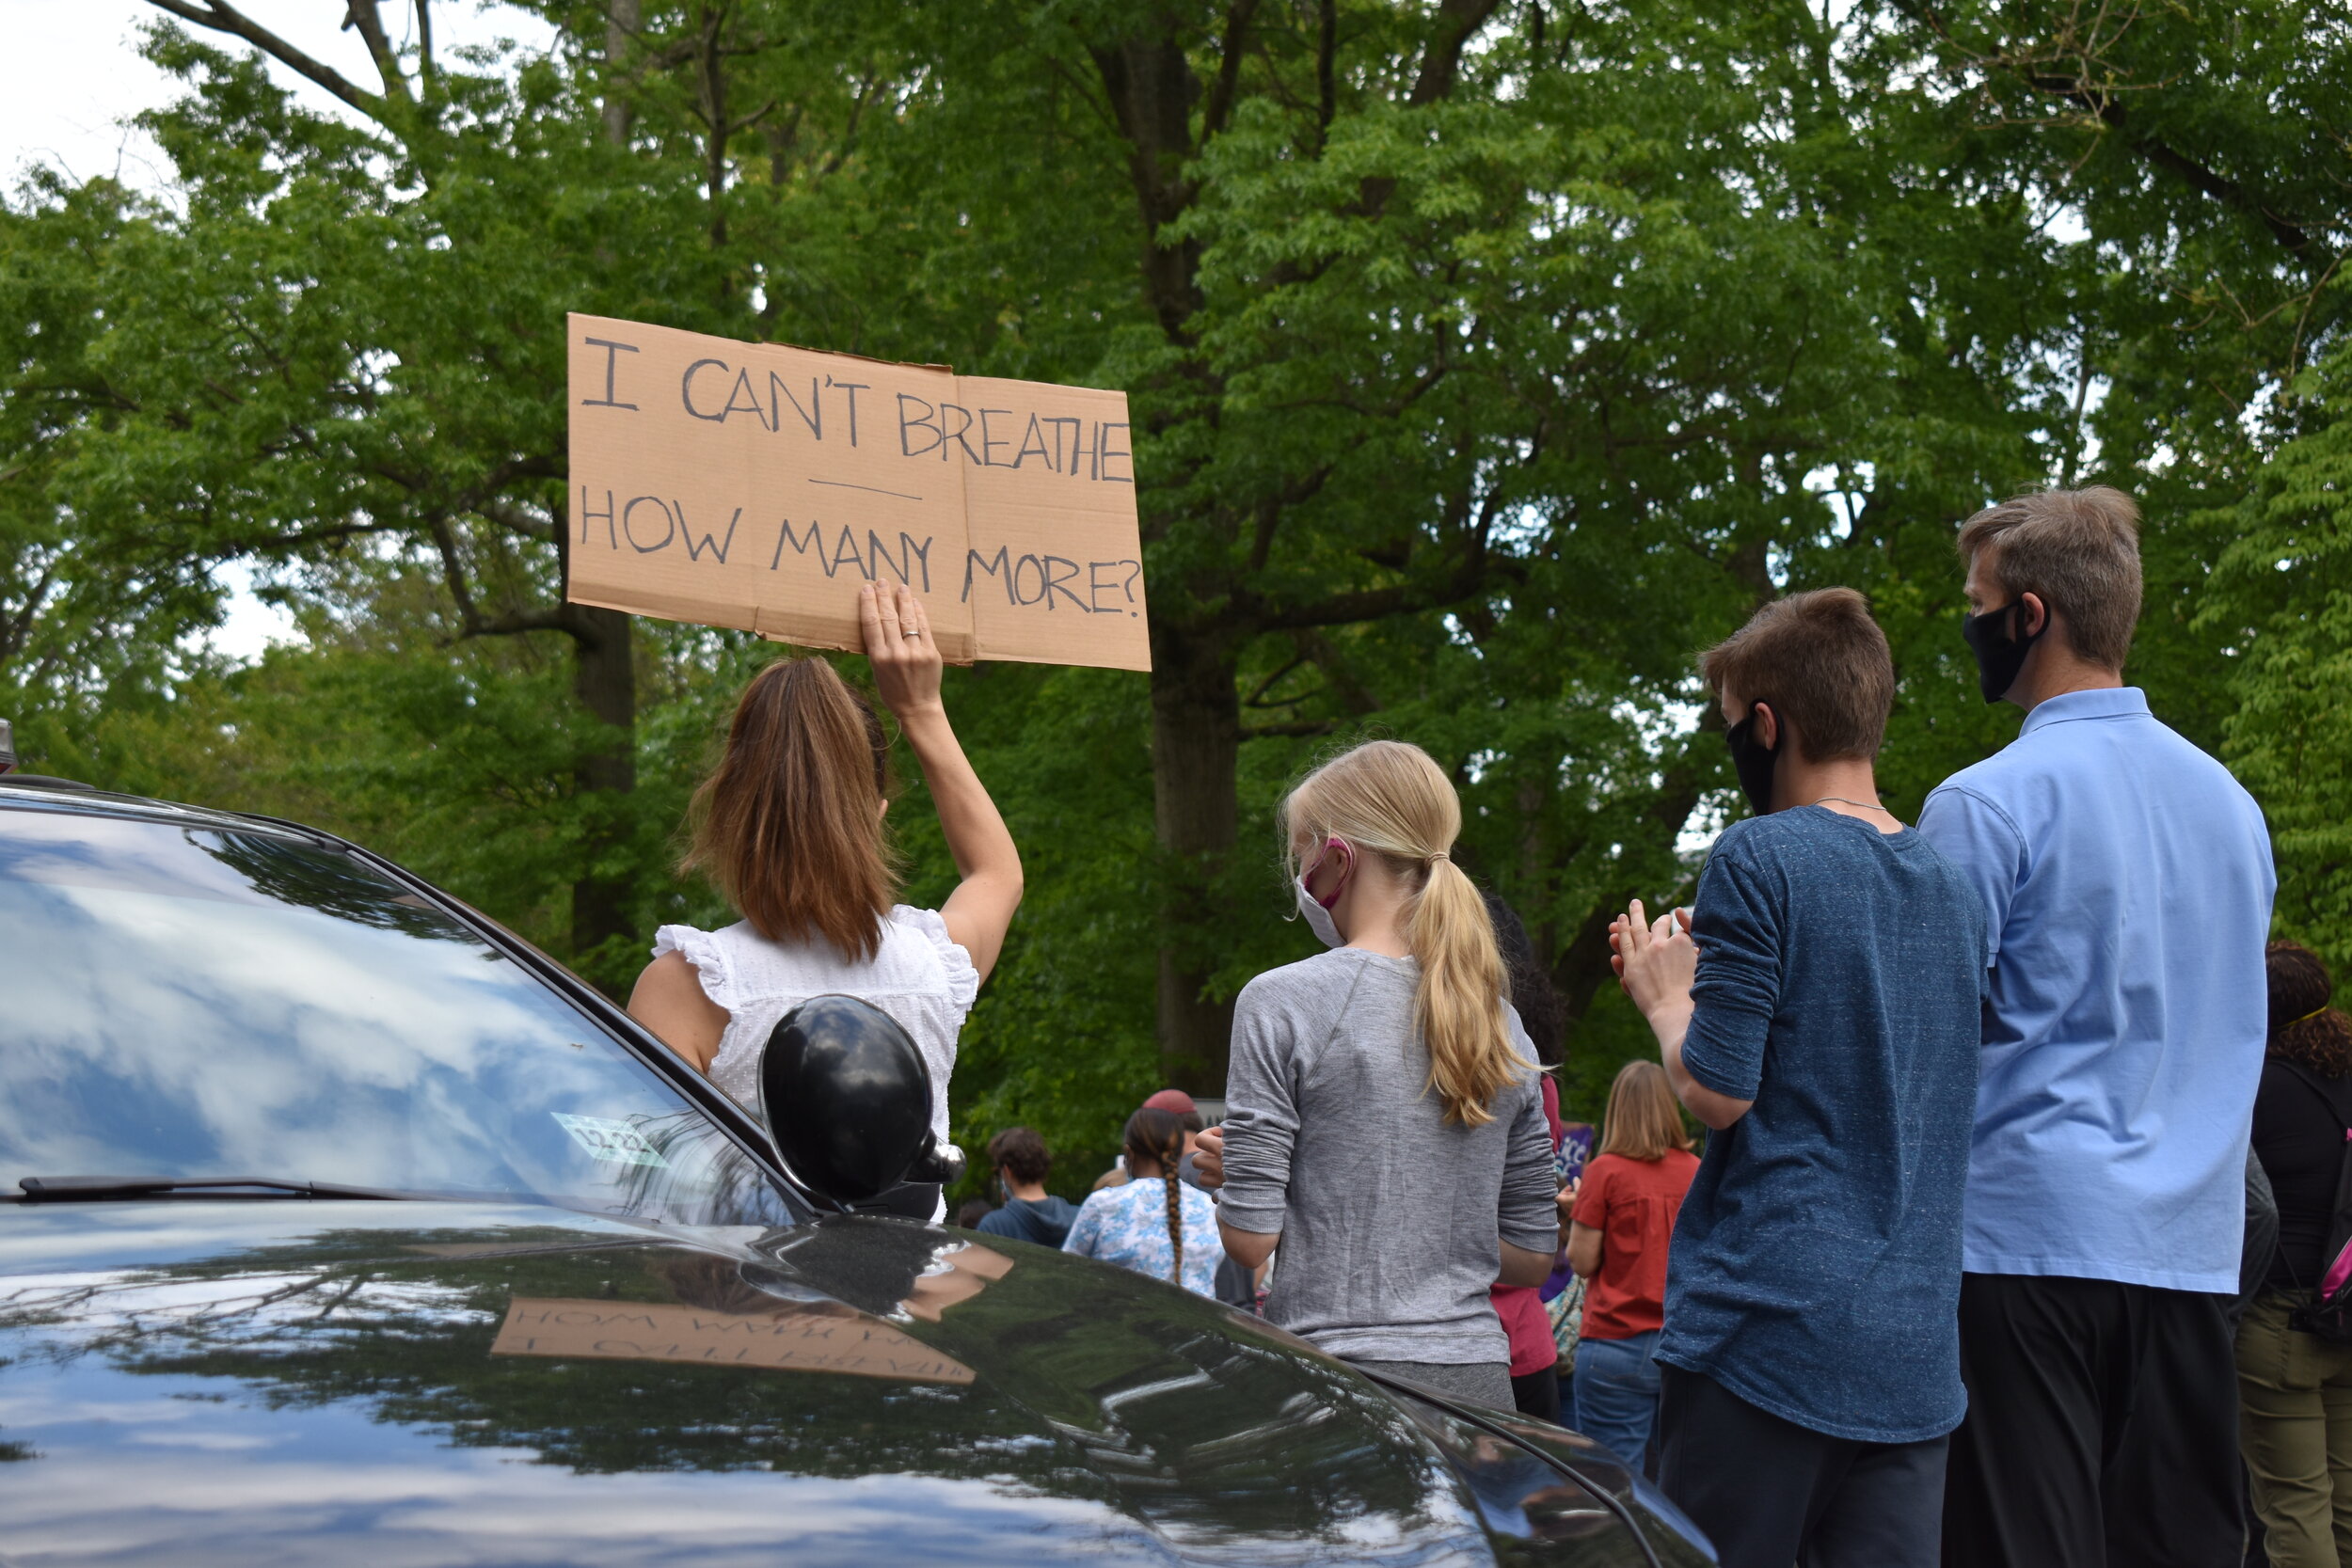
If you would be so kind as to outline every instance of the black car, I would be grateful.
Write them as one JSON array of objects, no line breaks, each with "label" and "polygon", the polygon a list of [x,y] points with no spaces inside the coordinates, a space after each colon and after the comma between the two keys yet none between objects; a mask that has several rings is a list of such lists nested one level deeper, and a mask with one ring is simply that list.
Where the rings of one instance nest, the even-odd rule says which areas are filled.
[{"label": "black car", "polygon": [[1583,1438],[1361,1375],[1255,1318],[1114,1267],[894,1216],[862,1213],[610,1004],[526,943],[358,847],[295,825],[0,776],[0,1564],[278,1565],[1011,1564],[1697,1564],[1712,1558],[1667,1507]]}]

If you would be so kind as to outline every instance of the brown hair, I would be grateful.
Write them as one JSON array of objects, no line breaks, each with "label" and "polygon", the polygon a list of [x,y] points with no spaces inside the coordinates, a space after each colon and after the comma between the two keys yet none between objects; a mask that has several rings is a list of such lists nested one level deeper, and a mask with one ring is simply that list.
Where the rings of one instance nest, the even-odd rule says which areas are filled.
[{"label": "brown hair", "polygon": [[1873,759],[1881,747],[1895,694],[1895,676],[1887,640],[1872,617],[1866,597],[1852,589],[1833,588],[1794,594],[1760,607],[1739,631],[1700,657],[1700,671],[1718,696],[1729,689],[1741,703],[1767,703],[1795,725],[1804,757],[1817,763],[1844,758]]},{"label": "brown hair", "polygon": [[1657,1062],[1637,1059],[1622,1068],[1613,1083],[1606,1103],[1603,1127],[1596,1154],[1613,1154],[1639,1162],[1653,1162],[1675,1150],[1688,1150],[1689,1139],[1679,1106],[1663,1068]]},{"label": "brown hair", "polygon": [[1184,1151],[1184,1130],[1181,1118],[1173,1113],[1147,1107],[1135,1113],[1124,1126],[1123,1142],[1131,1175],[1137,1160],[1150,1160],[1160,1164],[1165,1187],[1166,1221],[1172,1250],[1171,1281],[1181,1285],[1184,1253],[1180,1166]]},{"label": "brown hair", "polygon": [[848,958],[869,958],[880,949],[881,923],[895,896],[896,877],[881,817],[886,782],[887,738],[870,705],[847,686],[828,661],[812,657],[773,662],[753,678],[739,700],[723,757],[693,797],[691,847],[681,868],[705,872],[758,933],[771,941],[824,941]]},{"label": "brown hair", "polygon": [[1444,1101],[1446,1122],[1476,1127],[1493,1119],[1491,1103],[1503,1087],[1534,1068],[1516,1053],[1507,1033],[1503,999],[1505,977],[1491,918],[1480,892],[1450,857],[1462,822],[1458,797],[1445,774],[1426,752],[1407,743],[1375,739],[1327,760],[1292,790],[1281,810],[1286,863],[1293,880],[1299,874],[1298,847],[1302,840],[1317,847],[1335,835],[1364,855],[1375,855],[1417,887],[1406,907],[1403,931],[1421,970],[1415,999],[1416,1022],[1430,1057],[1429,1085]]},{"label": "brown hair", "polygon": [[986,1147],[990,1169],[1009,1169],[1016,1180],[1025,1182],[1042,1182],[1051,1170],[1051,1156],[1040,1134],[1028,1127],[1012,1127],[993,1136]]},{"label": "brown hair", "polygon": [[2280,940],[2268,944],[2265,953],[2268,1003],[2268,1053],[2303,1066],[2326,1079],[2341,1079],[2352,1072],[2352,1020],[2331,1006],[2332,979],[2323,960],[2300,944]]},{"label": "brown hair", "polygon": [[2142,599],[2142,575],[2138,550],[2138,510],[2130,496],[2106,485],[2076,490],[2052,490],[2023,495],[1976,513],[1961,529],[1957,546],[1963,562],[1972,562],[1981,548],[1995,547],[1990,573],[2012,603],[2026,592],[2039,595],[2048,610],[2065,617],[2067,641],[2077,656],[2120,673],[2127,656]]}]

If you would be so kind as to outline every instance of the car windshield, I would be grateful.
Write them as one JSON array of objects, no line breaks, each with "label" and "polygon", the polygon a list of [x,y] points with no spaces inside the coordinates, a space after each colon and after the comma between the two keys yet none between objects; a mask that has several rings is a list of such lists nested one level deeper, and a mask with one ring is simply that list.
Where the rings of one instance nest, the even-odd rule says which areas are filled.
[{"label": "car windshield", "polygon": [[565,999],[446,915],[336,847],[264,830],[230,831],[50,810],[0,810],[0,1193],[14,1196],[24,1177],[127,1175],[324,1182],[435,1196],[520,1197],[671,1223],[773,1224],[791,1216],[758,1167],[690,1101]]}]

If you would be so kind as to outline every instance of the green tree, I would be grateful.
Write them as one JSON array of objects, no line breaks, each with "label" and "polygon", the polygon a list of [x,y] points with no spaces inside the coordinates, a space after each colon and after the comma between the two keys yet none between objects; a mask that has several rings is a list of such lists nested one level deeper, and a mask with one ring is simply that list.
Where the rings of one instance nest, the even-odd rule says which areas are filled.
[{"label": "green tree", "polygon": [[2343,514],[2346,442],[2344,257],[2352,246],[2352,57],[2336,8],[2294,0],[2248,6],[1904,6],[1946,90],[1941,114],[1998,147],[2016,184],[2044,210],[2080,214],[2088,266],[2070,311],[2076,396],[2059,476],[2106,478],[2142,497],[2149,594],[2130,669],[2165,718],[2232,765],[2269,815],[2280,873],[2278,926],[2342,962],[2352,951],[2339,932],[2352,889],[2340,823],[2352,768],[2333,680],[2344,659]]},{"label": "green tree", "polygon": [[[1080,1186],[1139,1093],[1165,1079],[1217,1088],[1229,1000],[1252,973],[1307,951],[1273,874],[1272,807],[1319,747],[1368,732],[1416,739],[1454,771],[1469,808],[1463,861],[1523,912],[1576,1021],[1580,1108],[1643,1037],[1608,985],[1605,923],[1629,896],[1677,897],[1711,829],[1740,808],[1690,657],[1780,590],[1844,582],[1867,590],[1894,641],[1902,687],[1882,773],[1897,810],[2014,732],[1980,702],[1961,643],[1952,525],[1991,498],[2036,483],[2107,478],[2147,498],[2150,596],[2133,668],[2169,721],[2232,755],[2283,825],[2288,785],[2332,756],[2318,731],[2282,751],[2290,648],[2317,682],[2334,656],[2318,538],[2336,394],[2316,372],[2341,333],[2344,54],[2320,8],[1758,7],[1685,0],[1632,8],[1482,0],[977,3],[826,9],[777,0],[532,4],[558,38],[546,56],[447,60],[389,48],[373,5],[353,12],[373,75],[363,87],[259,30],[226,0],[157,0],[162,9],[259,50],[232,56],[167,26],[150,47],[190,88],[154,125],[179,173],[169,202],[100,184],[27,186],[0,218],[10,362],[0,414],[11,481],[1,505],[0,664],[48,751],[108,780],[307,815],[378,842],[619,987],[656,920],[717,912],[668,868],[683,798],[755,644],[564,606],[560,318],[573,309],[1131,392],[1155,621],[1152,675],[988,666],[952,675],[949,700],[1030,861],[1030,901],[965,1037],[956,1101],[970,1138],[1018,1117],[1043,1127]],[[174,669],[173,640],[216,610],[212,563],[241,554],[271,564],[311,640],[241,673]],[[894,810],[919,900],[950,875],[917,789]],[[344,119],[303,113],[278,86],[294,72],[338,95]]]}]

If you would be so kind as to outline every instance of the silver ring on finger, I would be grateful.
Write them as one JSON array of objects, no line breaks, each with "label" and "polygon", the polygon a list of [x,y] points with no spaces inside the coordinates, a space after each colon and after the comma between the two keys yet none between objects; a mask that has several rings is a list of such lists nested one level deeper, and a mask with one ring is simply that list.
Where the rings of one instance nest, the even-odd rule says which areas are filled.
[{"label": "silver ring on finger", "polygon": [[922,634],[919,628],[904,630],[901,636],[906,639],[919,639]]}]

